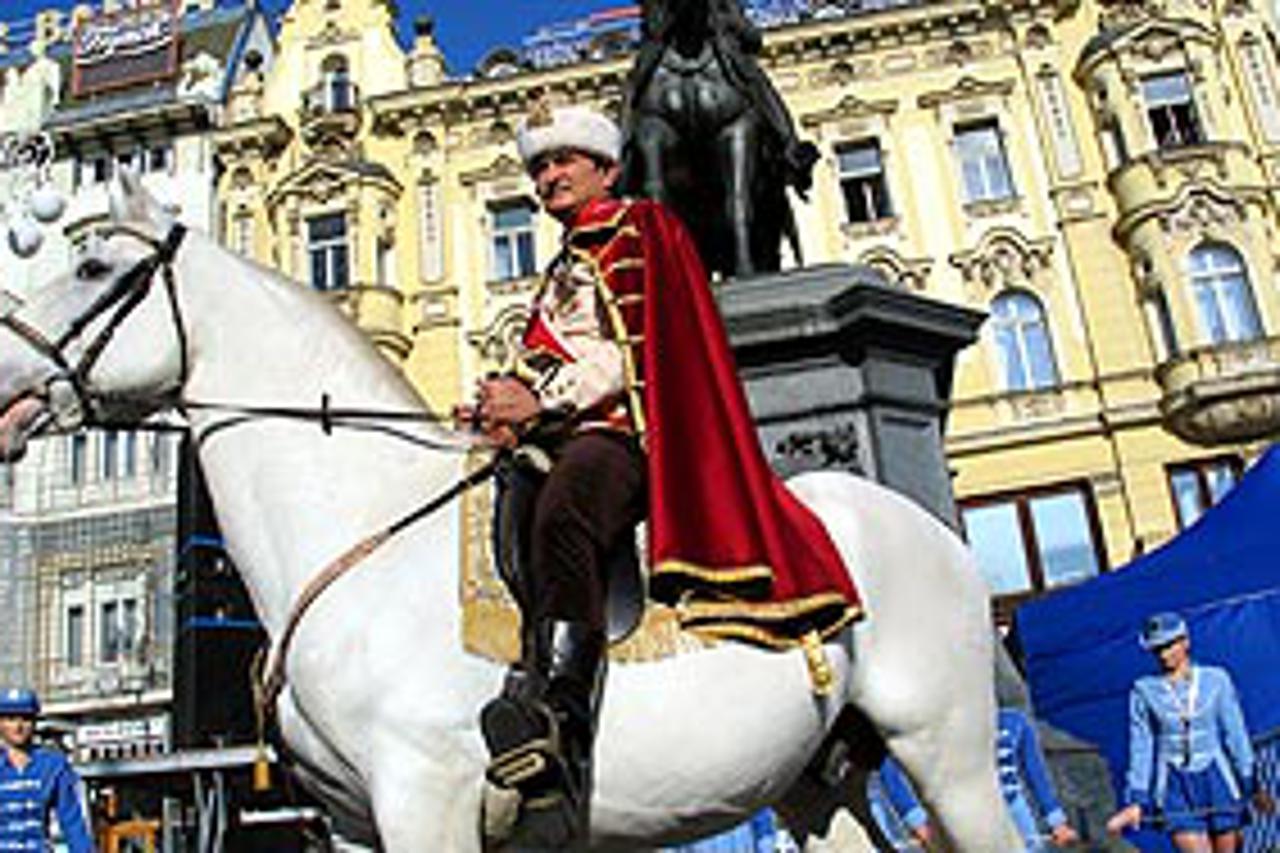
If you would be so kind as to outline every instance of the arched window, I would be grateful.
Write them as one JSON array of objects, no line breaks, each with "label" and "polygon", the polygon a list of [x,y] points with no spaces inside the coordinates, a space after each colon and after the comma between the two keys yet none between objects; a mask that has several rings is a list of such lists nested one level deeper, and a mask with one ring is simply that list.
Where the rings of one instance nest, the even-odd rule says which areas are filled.
[{"label": "arched window", "polygon": [[1011,291],[996,297],[991,304],[991,320],[1002,366],[1006,390],[1015,391],[1037,390],[1057,386],[1058,378],[1047,324],[1041,304],[1035,296],[1021,291]]},{"label": "arched window", "polygon": [[1262,336],[1261,324],[1243,260],[1236,250],[1226,244],[1205,244],[1192,251],[1188,263],[1188,273],[1192,291],[1204,338],[1208,344],[1248,341]]}]

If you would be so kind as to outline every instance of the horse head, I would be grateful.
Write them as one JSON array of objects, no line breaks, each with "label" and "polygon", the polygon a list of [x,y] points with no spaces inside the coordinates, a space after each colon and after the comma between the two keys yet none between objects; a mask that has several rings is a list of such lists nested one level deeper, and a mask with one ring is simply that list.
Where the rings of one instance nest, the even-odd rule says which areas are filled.
[{"label": "horse head", "polygon": [[123,169],[110,194],[110,214],[103,226],[90,234],[73,253],[71,270],[34,290],[25,300],[6,293],[0,305],[0,460],[15,461],[23,456],[30,438],[48,432],[71,431],[86,425],[133,423],[169,403],[184,379],[185,351],[172,267],[183,231],[171,214],[144,190],[136,175]]}]

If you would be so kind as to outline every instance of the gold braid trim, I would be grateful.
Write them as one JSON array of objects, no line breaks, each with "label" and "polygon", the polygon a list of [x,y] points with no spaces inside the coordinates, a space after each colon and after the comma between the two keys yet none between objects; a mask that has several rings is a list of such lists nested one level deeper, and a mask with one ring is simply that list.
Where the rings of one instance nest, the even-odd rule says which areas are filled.
[{"label": "gold braid trim", "polygon": [[[630,211],[633,203],[628,201],[621,204],[616,212],[612,216],[605,220],[589,223],[574,227],[565,237],[565,242],[573,242],[578,236],[591,235],[606,230],[616,228]],[[639,234],[633,225],[620,229],[620,233]]]},{"label": "gold braid trim", "polygon": [[753,602],[747,601],[713,601],[691,600],[683,602],[680,607],[681,617],[685,623],[723,620],[727,618],[742,618],[759,623],[785,621],[808,615],[825,608],[838,607],[853,609],[839,593],[829,592],[816,594],[803,598],[784,601]]},{"label": "gold braid trim", "polygon": [[776,629],[762,626],[753,622],[745,613],[749,612],[751,605],[743,605],[744,617],[741,622],[728,617],[723,621],[683,625],[686,631],[708,640],[737,640],[778,651],[782,651],[804,647],[806,634],[815,633],[823,640],[827,640],[864,615],[859,608],[848,606],[835,618],[820,628],[815,628],[798,636],[781,635]]},{"label": "gold braid trim", "polygon": [[681,575],[697,579],[698,581],[713,585],[728,585],[764,581],[771,583],[773,579],[773,573],[770,567],[763,565],[746,566],[734,568],[710,568],[679,560],[664,560],[651,570],[650,577]]},{"label": "gold braid trim", "polygon": [[[644,258],[622,258],[603,271],[607,274],[612,274],[618,271],[633,269],[644,269],[645,263]],[[637,303],[643,301],[643,294],[634,294],[630,295],[615,297],[614,301],[621,304]]]}]

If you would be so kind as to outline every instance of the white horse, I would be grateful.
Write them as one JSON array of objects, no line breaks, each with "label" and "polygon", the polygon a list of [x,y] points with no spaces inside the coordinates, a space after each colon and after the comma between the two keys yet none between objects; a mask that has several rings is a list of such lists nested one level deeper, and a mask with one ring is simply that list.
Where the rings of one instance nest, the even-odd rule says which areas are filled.
[{"label": "white horse", "polygon": [[[650,663],[613,665],[608,675],[597,738],[591,841],[593,849],[637,850],[688,840],[728,827],[772,803],[803,833],[846,803],[865,816],[861,766],[829,786],[812,769],[824,746],[863,734],[862,747],[887,745],[914,781],[940,835],[956,849],[985,853],[1021,849],[997,788],[994,755],[993,642],[985,587],[964,547],[949,530],[907,500],[863,479],[833,472],[798,476],[789,485],[826,525],[862,596],[867,616],[824,646],[836,680],[830,696],[815,695],[803,652],[768,652],[730,642]],[[133,177],[125,175],[113,190],[112,225],[84,251],[72,272],[44,286],[0,325],[0,454],[16,460],[32,435],[98,419],[121,425],[183,400],[254,406],[316,408],[325,394],[337,406],[376,410],[421,409],[422,403],[405,379],[323,297],[222,249],[201,233],[180,234]],[[277,710],[281,731],[306,780],[340,814],[365,827],[366,838],[395,853],[479,850],[486,752],[477,724],[478,709],[500,690],[504,668],[464,652],[461,637],[459,512],[449,506],[396,535],[322,594],[298,625]],[[278,642],[294,603],[316,572],[356,542],[449,488],[463,476],[462,435],[427,422],[403,428],[429,448],[375,430],[337,427],[329,435],[313,422],[190,408],[189,417],[224,538],[270,637]]]}]

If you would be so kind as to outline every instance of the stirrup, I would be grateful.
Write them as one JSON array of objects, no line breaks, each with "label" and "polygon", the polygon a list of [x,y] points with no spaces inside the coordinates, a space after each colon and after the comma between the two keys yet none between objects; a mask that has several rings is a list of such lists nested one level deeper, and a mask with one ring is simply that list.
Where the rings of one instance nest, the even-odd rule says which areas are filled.
[{"label": "stirrup", "polygon": [[489,702],[481,712],[481,728],[492,757],[486,773],[488,783],[498,788],[516,793],[519,798],[518,816],[507,840],[522,846],[540,849],[563,849],[581,841],[586,831],[582,818],[584,814],[583,793],[561,750],[562,741],[556,716],[547,707],[502,695]]}]

